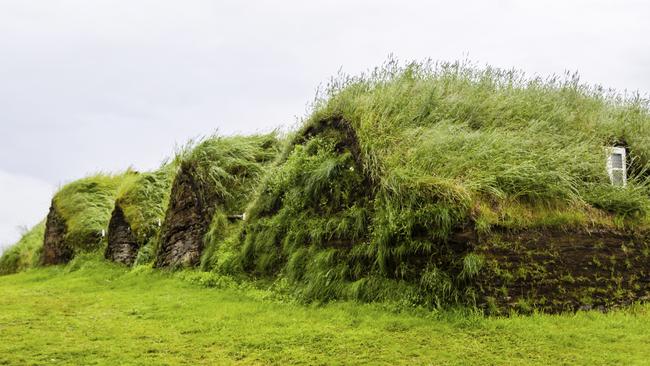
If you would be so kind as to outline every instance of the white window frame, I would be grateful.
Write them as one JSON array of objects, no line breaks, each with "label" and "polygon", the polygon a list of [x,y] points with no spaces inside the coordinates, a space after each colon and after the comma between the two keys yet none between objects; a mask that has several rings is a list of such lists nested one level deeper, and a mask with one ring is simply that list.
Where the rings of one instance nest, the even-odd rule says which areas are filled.
[{"label": "white window frame", "polygon": [[[607,170],[610,180],[611,184],[614,185],[625,187],[627,183],[627,178],[626,155],[626,149],[623,147],[609,147],[607,150]],[[622,168],[615,168],[613,165],[613,155],[621,155],[622,161]],[[622,178],[622,185],[616,184],[614,178],[614,172],[620,171]]]}]

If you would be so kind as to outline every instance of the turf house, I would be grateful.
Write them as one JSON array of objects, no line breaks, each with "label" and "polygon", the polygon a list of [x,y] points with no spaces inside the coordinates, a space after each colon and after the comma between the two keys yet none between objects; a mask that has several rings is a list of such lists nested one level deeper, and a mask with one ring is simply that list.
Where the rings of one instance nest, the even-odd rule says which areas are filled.
[{"label": "turf house", "polygon": [[157,245],[161,225],[169,199],[172,181],[177,169],[177,160],[164,165],[158,171],[135,174],[120,187],[108,227],[106,249],[104,254],[107,259],[127,265],[133,265],[139,254],[140,264],[152,261]]},{"label": "turf house", "polygon": [[393,61],[362,76],[336,78],[315,101],[309,114],[292,133],[208,138],[196,143],[155,172],[92,176],[66,185],[55,195],[47,218],[0,258],[0,273],[10,273],[38,265],[65,264],[81,253],[101,253],[108,259],[128,265],[172,269],[190,268],[270,287],[307,303],[338,300],[383,301],[421,307],[473,307],[489,313],[607,309],[650,298],[649,211],[650,115],[647,101],[635,96],[628,97],[580,83],[577,77],[530,78],[517,71],[475,67],[461,63],[399,65]]},{"label": "turf house", "polygon": [[315,105],[313,113],[293,136],[261,184],[247,211],[247,219],[239,232],[214,251],[214,270],[283,280],[292,293],[305,300],[357,299],[363,301],[390,300],[430,306],[473,305],[490,312],[545,310],[554,311],[611,307],[649,298],[650,290],[650,249],[647,241],[649,197],[647,168],[650,155],[650,117],[644,101],[607,96],[601,89],[584,86],[575,78],[527,79],[518,72],[474,68],[459,64],[413,64],[403,68],[390,63],[368,75],[338,80]]},{"label": "turf house", "polygon": [[99,174],[78,180],[66,185],[55,194],[46,221],[44,237],[40,258],[43,265],[63,264],[68,262],[79,254],[102,250],[106,242],[106,231],[117,192],[123,180],[133,173],[128,172],[121,175],[111,175]]},{"label": "turf house", "polygon": [[265,135],[222,137],[215,137],[203,141],[180,158],[180,168],[173,182],[170,201],[162,226],[159,246],[155,263],[155,267],[192,267],[200,264],[204,246],[204,237],[214,231],[210,226],[217,226],[218,236],[231,225],[230,221],[240,220],[250,194],[263,174],[264,168],[277,154],[278,141],[275,133]]}]

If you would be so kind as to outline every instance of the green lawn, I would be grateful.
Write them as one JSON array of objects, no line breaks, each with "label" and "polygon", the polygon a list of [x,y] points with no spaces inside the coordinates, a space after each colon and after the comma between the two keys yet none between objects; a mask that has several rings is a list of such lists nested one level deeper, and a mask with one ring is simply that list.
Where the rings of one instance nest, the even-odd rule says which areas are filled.
[{"label": "green lawn", "polygon": [[59,267],[35,270],[20,274],[0,277],[0,364],[20,365],[41,364],[188,364],[433,364],[502,365],[523,364],[650,364],[650,306],[646,305],[607,314],[593,312],[559,316],[540,315],[505,318],[486,318],[455,313],[433,313],[423,312],[395,313],[386,306],[339,303],[322,306],[307,306],[279,301],[263,290],[228,288],[206,288],[186,279],[149,270],[129,272],[119,267],[94,261],[86,263],[75,271]]}]

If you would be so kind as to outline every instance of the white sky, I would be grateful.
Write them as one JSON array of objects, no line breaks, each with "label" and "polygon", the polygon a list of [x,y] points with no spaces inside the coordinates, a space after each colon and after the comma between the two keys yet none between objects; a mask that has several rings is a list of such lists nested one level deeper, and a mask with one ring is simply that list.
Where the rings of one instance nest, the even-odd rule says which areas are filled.
[{"label": "white sky", "polygon": [[96,171],[118,171],[131,165],[142,170],[153,168],[178,145],[195,136],[208,134],[218,129],[222,133],[265,131],[281,125],[290,126],[303,114],[317,87],[340,69],[352,75],[381,64],[390,53],[405,61],[415,59],[454,60],[468,58],[480,64],[520,68],[531,74],[545,75],[577,70],[585,81],[619,89],[638,90],[647,95],[650,83],[650,1],[549,0],[533,2],[524,0],[478,1],[252,1],[0,0],[0,248],[18,239],[18,226],[35,224],[46,215],[52,193],[61,184]]}]

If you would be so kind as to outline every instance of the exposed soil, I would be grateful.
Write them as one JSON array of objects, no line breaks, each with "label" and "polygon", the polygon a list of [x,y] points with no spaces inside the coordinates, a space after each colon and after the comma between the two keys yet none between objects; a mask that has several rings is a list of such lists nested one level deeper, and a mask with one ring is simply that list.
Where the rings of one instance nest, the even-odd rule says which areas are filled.
[{"label": "exposed soil", "polygon": [[120,206],[116,204],[110,219],[108,231],[108,244],[105,253],[105,258],[116,262],[131,266],[135,260],[140,246],[134,234],[131,229],[130,225],[126,220],[123,211]]},{"label": "exposed soil", "polygon": [[47,217],[46,224],[41,262],[44,265],[51,265],[64,264],[70,261],[73,257],[74,253],[72,249],[65,245],[66,226],[65,222],[58,212],[53,202],[52,203]]},{"label": "exposed soil", "polygon": [[593,308],[604,309],[628,304],[635,301],[650,299],[650,249],[643,237],[608,230],[590,231],[578,230],[564,231],[555,229],[520,231],[502,231],[482,239],[476,249],[486,258],[486,267],[479,279],[480,294],[484,307],[495,306],[501,310],[513,308],[524,309],[532,307],[552,312]]},{"label": "exposed soil", "polygon": [[208,229],[209,224],[215,209],[215,202],[203,202],[211,199],[202,193],[202,188],[195,178],[194,169],[186,165],[181,168],[173,183],[170,202],[162,228],[160,247],[155,264],[156,267],[189,267],[198,265],[204,245],[203,238]]}]

